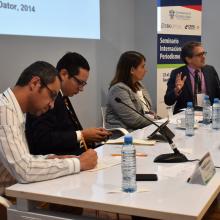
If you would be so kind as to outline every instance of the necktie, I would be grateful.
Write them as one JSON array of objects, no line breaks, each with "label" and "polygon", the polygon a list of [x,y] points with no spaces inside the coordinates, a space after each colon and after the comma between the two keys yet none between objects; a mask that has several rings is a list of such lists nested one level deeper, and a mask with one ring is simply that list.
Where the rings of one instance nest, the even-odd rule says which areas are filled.
[{"label": "necktie", "polygon": [[[63,100],[65,104],[66,108],[68,111],[71,117],[73,123],[75,124],[76,130],[82,130],[82,127],[75,113],[68,97],[64,96],[63,95]],[[80,144],[80,148],[84,148],[86,151],[88,148],[83,136],[81,136],[81,140],[79,144]]]},{"label": "necktie", "polygon": [[63,100],[68,111],[74,124],[75,124],[77,129],[80,130],[82,130],[81,125],[80,125],[78,120],[75,114],[75,112],[73,112],[73,110],[69,100],[67,96],[66,98],[64,95]]},{"label": "necktie", "polygon": [[197,106],[197,94],[201,93],[201,79],[199,75],[199,70],[195,70],[194,75],[195,73],[194,80],[194,105]]}]

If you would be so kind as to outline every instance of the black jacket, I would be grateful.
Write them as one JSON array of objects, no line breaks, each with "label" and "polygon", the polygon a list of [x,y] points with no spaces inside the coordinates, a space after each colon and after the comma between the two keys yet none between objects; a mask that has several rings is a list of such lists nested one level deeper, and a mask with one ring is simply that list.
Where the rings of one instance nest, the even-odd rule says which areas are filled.
[{"label": "black jacket", "polygon": [[27,114],[26,123],[26,135],[29,147],[31,154],[37,155],[54,154],[60,155],[71,154],[77,155],[83,153],[84,149],[80,147],[79,143],[77,141],[77,136],[75,131],[83,129],[70,102],[68,98],[68,100],[73,117],[72,117],[65,104],[62,95],[59,93],[57,98],[54,104],[54,108],[46,113],[38,117]]},{"label": "black jacket", "polygon": [[[166,105],[171,105],[175,104],[174,110],[174,114],[179,112],[181,108],[186,108],[187,104],[189,101],[193,102],[193,95],[192,88],[189,71],[188,67],[186,65],[179,68],[173,70],[167,84],[167,90],[164,99]],[[218,75],[214,67],[209,65],[205,65],[201,70],[203,72],[205,81],[206,88],[206,92],[210,99],[211,103],[213,103],[214,98],[220,98],[220,83]],[[187,76],[185,83],[179,96],[176,96],[174,90],[175,86],[175,82],[177,74],[182,72],[182,77]]]}]

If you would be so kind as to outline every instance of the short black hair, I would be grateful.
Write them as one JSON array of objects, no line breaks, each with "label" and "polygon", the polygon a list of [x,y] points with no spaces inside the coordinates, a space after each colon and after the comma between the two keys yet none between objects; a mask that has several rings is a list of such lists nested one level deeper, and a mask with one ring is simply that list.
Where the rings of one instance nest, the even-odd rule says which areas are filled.
[{"label": "short black hair", "polygon": [[69,76],[71,76],[78,75],[79,71],[80,67],[81,68],[85,69],[89,71],[90,69],[90,67],[88,61],[81,55],[75,52],[68,52],[59,60],[56,67],[59,73],[61,70],[62,69],[66,69],[68,72]]},{"label": "short black hair", "polygon": [[180,56],[181,56],[182,61],[186,64],[187,64],[186,57],[188,57],[192,58],[194,54],[193,53],[194,48],[197,47],[201,46],[201,43],[200,42],[192,41],[191,42],[187,42],[182,48]]},{"label": "short black hair", "polygon": [[21,74],[16,83],[16,86],[24,86],[28,84],[34,76],[38,76],[46,85],[54,82],[56,77],[57,75],[58,77],[58,73],[55,67],[49,63],[44,61],[38,61],[36,62],[35,62],[26,68]]}]

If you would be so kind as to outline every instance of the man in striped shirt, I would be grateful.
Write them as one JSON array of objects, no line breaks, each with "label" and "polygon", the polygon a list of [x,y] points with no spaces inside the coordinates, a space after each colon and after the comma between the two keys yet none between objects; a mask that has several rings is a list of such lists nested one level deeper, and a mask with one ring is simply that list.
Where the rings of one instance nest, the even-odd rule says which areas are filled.
[{"label": "man in striped shirt", "polygon": [[57,71],[50,63],[39,61],[32,64],[23,71],[16,84],[13,89],[8,89],[0,95],[0,195],[4,193],[4,188],[17,182],[22,183],[27,183],[53,179],[62,176],[78,173],[83,170],[91,169],[95,167],[97,163],[97,155],[94,150],[90,149],[84,153],[79,157],[68,155],[69,156],[43,155],[31,155],[28,146],[25,135],[25,118],[24,114],[28,112],[38,116],[53,108],[55,100],[60,89],[60,82],[57,76]]}]

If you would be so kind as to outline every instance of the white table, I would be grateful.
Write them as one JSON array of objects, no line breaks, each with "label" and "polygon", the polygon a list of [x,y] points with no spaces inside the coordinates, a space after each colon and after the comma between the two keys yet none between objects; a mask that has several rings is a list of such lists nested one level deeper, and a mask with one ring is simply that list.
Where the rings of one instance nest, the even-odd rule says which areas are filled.
[{"label": "white table", "polygon": [[[217,169],[217,173],[206,186],[188,184],[186,181],[193,170],[195,163],[187,164],[185,169],[183,164],[159,164],[153,163],[153,159],[159,154],[172,152],[167,143],[158,143],[154,146],[136,146],[137,152],[146,152],[149,157],[137,157],[137,173],[158,173],[159,180],[155,182],[138,182],[137,185],[139,189],[144,187],[150,191],[146,192],[138,192],[130,194],[124,193],[109,193],[110,191],[121,188],[121,172],[120,165],[94,172],[83,172],[79,174],[64,177],[53,180],[29,184],[16,184],[6,189],[6,195],[18,198],[18,205],[17,210],[28,211],[28,201],[41,201],[58,204],[88,208],[113,212],[124,214],[142,216],[158,219],[164,219],[169,220],[176,219],[180,220],[187,219],[201,219],[204,215],[220,191],[220,170]],[[174,140],[180,151],[184,152],[189,159],[200,159],[207,151],[211,152],[215,165],[220,166],[220,131],[213,131],[212,129],[205,127],[197,129],[194,137],[186,137],[184,130],[179,130],[171,125],[172,129],[176,135]],[[97,150],[100,157],[120,152],[120,146],[114,146],[106,145]],[[152,126],[144,129],[135,131],[133,135],[139,138],[145,137],[156,128]],[[177,166],[174,170],[180,170],[173,177],[171,167]],[[25,209],[21,207],[20,203],[26,204]],[[165,169],[167,172],[160,172]]]}]

